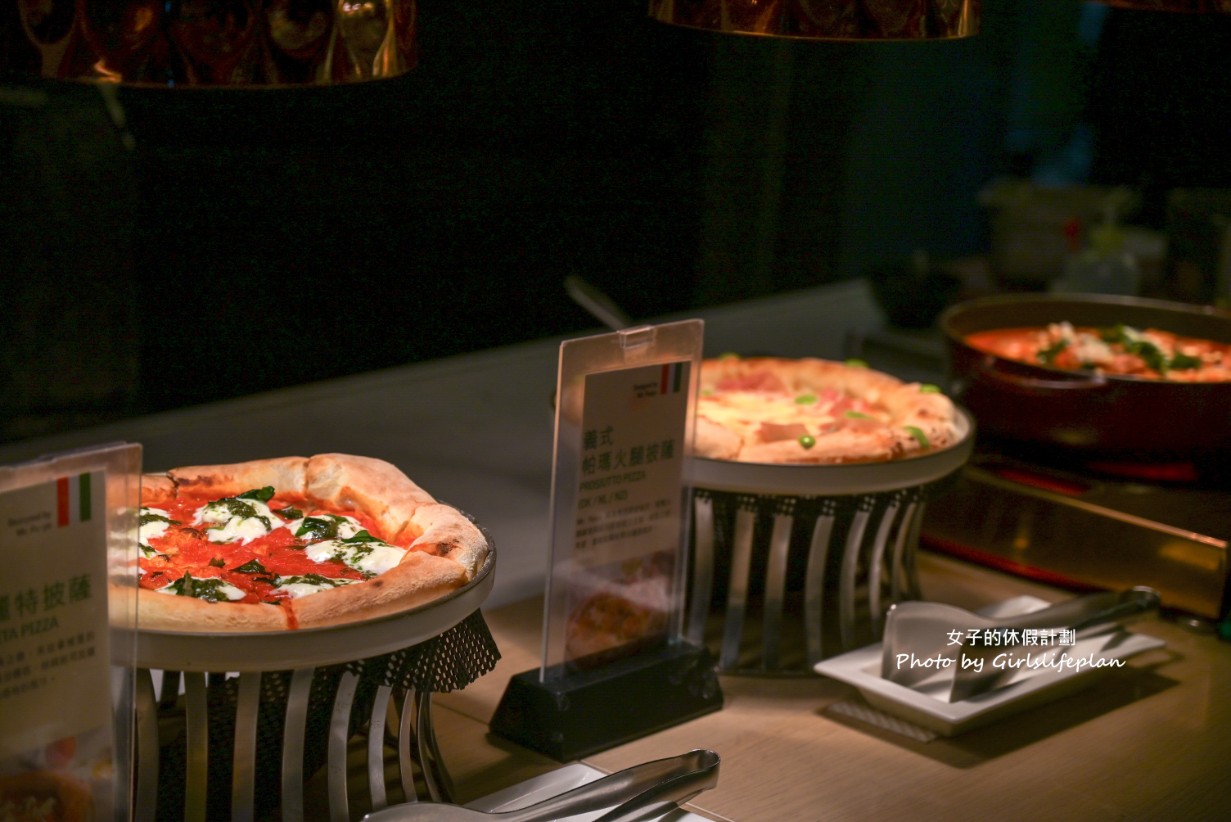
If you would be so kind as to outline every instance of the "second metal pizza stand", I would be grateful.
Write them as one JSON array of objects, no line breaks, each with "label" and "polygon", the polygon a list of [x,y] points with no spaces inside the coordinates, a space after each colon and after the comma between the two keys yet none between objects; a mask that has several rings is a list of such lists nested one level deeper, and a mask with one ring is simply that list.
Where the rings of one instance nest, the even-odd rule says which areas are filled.
[{"label": "second metal pizza stand", "polygon": [[827,465],[760,464],[708,459],[696,459],[692,476],[694,521],[686,636],[693,644],[709,644],[719,656],[719,669],[725,673],[811,675],[813,666],[824,658],[868,643],[878,636],[884,612],[895,602],[920,597],[914,559],[927,500],[944,490],[972,453],[976,430],[969,414],[958,408],[955,444],[892,462]]},{"label": "second metal pizza stand", "polygon": [[[431,693],[459,689],[491,670],[499,656],[479,610],[494,584],[495,553],[491,551],[476,577],[464,587],[426,605],[397,614],[337,626],[281,632],[197,633],[141,630],[118,646],[134,648],[131,664],[136,680],[136,774],[133,819],[248,820],[264,818],[349,820],[397,801],[450,801],[452,787],[437,748],[431,717]],[[366,736],[366,795],[353,797],[348,789],[348,756],[356,734]],[[305,786],[315,773],[324,773],[329,808],[307,807]],[[388,783],[385,770],[395,763],[397,776]]]}]

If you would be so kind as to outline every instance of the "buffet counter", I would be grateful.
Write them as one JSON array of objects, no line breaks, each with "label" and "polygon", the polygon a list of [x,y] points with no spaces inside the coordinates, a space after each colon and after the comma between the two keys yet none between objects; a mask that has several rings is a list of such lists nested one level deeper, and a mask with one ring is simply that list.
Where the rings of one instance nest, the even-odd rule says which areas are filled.
[{"label": "buffet counter", "polygon": [[[922,741],[841,714],[836,707],[860,700],[852,687],[817,676],[762,678],[724,675],[725,709],[588,758],[587,763],[603,772],[696,748],[713,748],[723,759],[719,786],[695,799],[696,812],[715,819],[760,820],[911,818],[1227,819],[1231,806],[1224,773],[1231,758],[1231,645],[1172,623],[1149,618],[1133,628],[1167,643],[1109,671],[1097,686],[958,737]],[[459,799],[466,802],[555,770],[559,763],[488,734],[487,724],[511,676],[538,666],[542,617],[541,598],[548,557],[552,434],[551,393],[555,386],[559,340],[544,340],[144,417],[0,447],[0,464],[117,441],[142,443],[145,470],[332,451],[375,456],[392,462],[437,496],[474,516],[492,535],[497,551],[496,581],[483,609],[503,657],[496,669],[467,688],[435,698],[437,737]],[[850,282],[704,311],[707,356],[729,351],[841,358],[852,335],[877,334],[883,321],[864,283]],[[921,568],[925,597],[976,608],[1026,592],[1053,601],[1069,594],[924,553]],[[914,378],[893,363],[869,358],[873,366]]]}]

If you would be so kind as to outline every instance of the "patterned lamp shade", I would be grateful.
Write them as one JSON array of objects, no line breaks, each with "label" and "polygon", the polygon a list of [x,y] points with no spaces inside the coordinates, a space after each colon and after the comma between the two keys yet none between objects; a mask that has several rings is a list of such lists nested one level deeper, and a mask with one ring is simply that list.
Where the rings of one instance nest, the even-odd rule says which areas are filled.
[{"label": "patterned lamp shade", "polygon": [[810,40],[854,41],[863,40],[923,40],[960,38],[978,34],[981,0],[649,0],[649,13],[652,18],[675,25],[721,32]]},{"label": "patterned lamp shade", "polygon": [[394,76],[412,69],[417,61],[417,0],[0,0],[0,5],[9,4],[0,38],[0,70],[44,77],[161,86],[272,86],[346,83]]},{"label": "patterned lamp shade", "polygon": [[1105,5],[1122,8],[1153,11],[1164,11],[1201,14],[1206,13],[1214,13],[1231,14],[1231,0],[1097,0]]}]

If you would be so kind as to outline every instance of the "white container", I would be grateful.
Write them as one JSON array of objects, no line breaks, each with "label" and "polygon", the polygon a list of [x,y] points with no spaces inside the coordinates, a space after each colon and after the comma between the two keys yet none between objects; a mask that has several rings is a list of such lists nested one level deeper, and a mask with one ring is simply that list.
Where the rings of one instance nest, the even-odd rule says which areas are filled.
[{"label": "white container", "polygon": [[1084,186],[1042,186],[1023,179],[998,178],[987,185],[979,194],[979,202],[988,209],[991,232],[990,262],[993,276],[999,284],[1012,288],[1042,288],[1063,275],[1066,261],[1070,252],[1065,231],[1066,225],[1075,220],[1086,226],[1100,221],[1109,209],[1122,218],[1130,217],[1139,205],[1139,193],[1124,187]]},{"label": "white container", "polygon": [[1135,296],[1141,292],[1141,269],[1134,254],[1127,249],[1124,232],[1112,222],[1107,222],[1091,230],[1090,245],[1069,256],[1062,276],[1053,282],[1049,290],[1054,293],[1073,294],[1084,293]]}]

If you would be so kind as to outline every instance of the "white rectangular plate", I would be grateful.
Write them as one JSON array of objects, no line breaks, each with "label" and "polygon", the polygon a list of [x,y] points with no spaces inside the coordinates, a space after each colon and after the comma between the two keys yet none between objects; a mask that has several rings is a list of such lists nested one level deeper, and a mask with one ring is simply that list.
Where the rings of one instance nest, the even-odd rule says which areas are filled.
[{"label": "white rectangular plate", "polygon": [[[882,656],[880,643],[817,663],[814,667],[817,673],[854,685],[872,707],[946,736],[954,736],[1020,711],[1051,701],[1089,686],[1108,667],[1050,668],[1018,671],[1007,685],[967,700],[950,703],[947,698],[953,672],[942,672],[912,688],[889,681],[881,676]],[[1070,657],[1085,658],[1088,654],[1105,661],[1121,660],[1137,653],[1164,646],[1162,639],[1112,629],[1109,633],[1083,638],[1064,649]],[[1036,598],[1022,596],[979,611],[981,615],[995,618],[1025,613],[1044,607],[1049,603]]]}]

